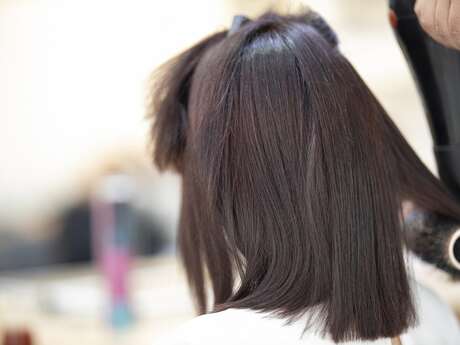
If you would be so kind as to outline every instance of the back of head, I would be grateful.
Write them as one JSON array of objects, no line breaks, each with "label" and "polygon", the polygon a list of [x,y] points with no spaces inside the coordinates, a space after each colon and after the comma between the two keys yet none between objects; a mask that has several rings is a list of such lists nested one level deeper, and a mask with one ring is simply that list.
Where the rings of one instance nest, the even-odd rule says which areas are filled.
[{"label": "back of head", "polygon": [[[396,336],[412,324],[415,318],[402,252],[402,231],[399,216],[401,199],[414,195],[405,180],[413,171],[421,183],[430,180],[442,200],[444,196],[436,181],[417,158],[358,75],[338,49],[336,36],[324,21],[313,12],[295,16],[282,16],[270,12],[254,20],[242,20],[239,27],[212,35],[175,58],[161,69],[154,91],[153,113],[155,118],[153,129],[155,161],[160,168],[173,168],[183,176],[183,193],[179,237],[180,251],[200,312],[208,312],[205,282],[209,276],[214,298],[212,310],[231,308],[248,308],[273,312],[280,316],[294,319],[306,312],[336,341]],[[408,167],[402,167],[402,161],[408,161]]]}]

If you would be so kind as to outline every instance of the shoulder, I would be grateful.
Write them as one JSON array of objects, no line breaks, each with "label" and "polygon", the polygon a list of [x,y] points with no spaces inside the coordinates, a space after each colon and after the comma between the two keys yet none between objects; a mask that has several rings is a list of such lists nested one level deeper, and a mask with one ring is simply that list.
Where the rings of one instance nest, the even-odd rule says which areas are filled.
[{"label": "shoulder", "polygon": [[[231,344],[255,344],[254,339],[270,330],[264,318],[261,314],[251,310],[241,309],[229,309],[224,311],[202,315],[195,318],[183,324],[172,334],[163,338],[159,345],[197,345],[218,344],[222,345]],[[272,322],[268,321],[269,325]]]},{"label": "shoulder", "polygon": [[[195,318],[187,322],[180,327],[172,334],[155,343],[155,345],[237,345],[277,345],[281,344],[286,345],[333,345],[332,341],[324,338],[310,331],[305,331],[305,322],[296,322],[288,324],[285,320],[274,317],[268,314],[246,309],[229,309],[225,311],[203,315]],[[391,343],[383,339],[382,341],[372,342],[373,345],[388,345]],[[367,342],[360,343],[360,345],[366,345]],[[348,344],[353,345],[353,342]]]}]

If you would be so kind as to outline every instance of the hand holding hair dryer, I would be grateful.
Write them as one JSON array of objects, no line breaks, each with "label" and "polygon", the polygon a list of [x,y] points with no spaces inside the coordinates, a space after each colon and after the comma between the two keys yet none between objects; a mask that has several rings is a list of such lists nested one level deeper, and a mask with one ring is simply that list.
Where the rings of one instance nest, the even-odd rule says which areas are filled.
[{"label": "hand holding hair dryer", "polygon": [[[434,145],[434,151],[440,178],[454,196],[459,200],[460,196],[460,51],[448,48],[434,41],[422,28],[414,11],[415,0],[390,0],[390,21],[402,50],[410,67],[424,105],[425,112],[432,134]],[[449,273],[455,278],[460,278],[460,223],[456,220],[438,215],[430,214],[425,214],[420,211],[415,211],[405,220],[409,230],[408,247],[424,260],[433,264]]]}]

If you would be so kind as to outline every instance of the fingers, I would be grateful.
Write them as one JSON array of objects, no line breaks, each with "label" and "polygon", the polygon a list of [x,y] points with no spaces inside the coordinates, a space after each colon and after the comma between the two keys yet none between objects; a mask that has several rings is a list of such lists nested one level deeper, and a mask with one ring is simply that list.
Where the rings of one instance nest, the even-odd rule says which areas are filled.
[{"label": "fingers", "polygon": [[460,0],[417,0],[415,5],[414,10],[422,27],[432,38],[440,43],[452,48],[460,49]]},{"label": "fingers", "polygon": [[440,0],[436,1],[432,1],[436,3],[435,7],[434,18],[434,31],[433,35],[436,40],[440,42],[446,42],[450,43],[451,38],[450,35],[448,23],[449,11],[452,2],[455,2],[459,0]]},{"label": "fingers", "polygon": [[448,12],[447,25],[450,36],[449,45],[454,48],[460,49],[460,0],[450,0],[450,4]]},{"label": "fingers", "polygon": [[417,15],[420,24],[425,31],[433,37],[436,33],[435,24],[435,16],[438,0],[417,0],[414,9]]}]

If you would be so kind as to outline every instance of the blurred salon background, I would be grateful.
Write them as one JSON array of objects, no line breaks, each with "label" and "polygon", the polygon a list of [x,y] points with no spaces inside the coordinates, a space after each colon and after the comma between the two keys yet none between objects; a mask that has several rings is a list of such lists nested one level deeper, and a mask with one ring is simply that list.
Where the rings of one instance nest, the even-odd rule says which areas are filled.
[{"label": "blurred salon background", "polygon": [[[434,169],[431,139],[420,101],[408,69],[387,20],[387,3],[383,0],[310,0],[306,1],[222,0],[0,0],[0,344],[15,341],[19,344],[155,344],[155,337],[172,329],[194,315],[182,270],[178,265],[174,245],[180,194],[179,178],[172,174],[159,174],[152,166],[148,148],[148,123],[145,117],[150,73],[163,62],[211,32],[228,27],[234,14],[256,15],[270,8],[288,12],[306,4],[321,13],[338,32],[342,50],[367,82],[417,152],[428,166]],[[415,275],[435,289],[460,313],[460,288],[434,269],[415,262]]]}]

